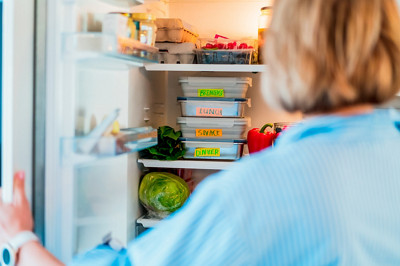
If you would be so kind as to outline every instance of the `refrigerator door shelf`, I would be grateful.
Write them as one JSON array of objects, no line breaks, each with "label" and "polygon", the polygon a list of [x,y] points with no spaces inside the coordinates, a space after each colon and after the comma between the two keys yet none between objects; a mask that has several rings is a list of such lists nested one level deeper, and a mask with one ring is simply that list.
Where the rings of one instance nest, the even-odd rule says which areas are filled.
[{"label": "refrigerator door shelf", "polygon": [[[110,5],[114,7],[125,8],[127,8],[142,4],[144,3],[144,0],[96,0],[98,1],[97,2],[106,4]],[[65,4],[71,4],[71,3],[80,5],[84,5],[88,3],[95,2],[96,2],[97,1],[82,0],[63,0]]]},{"label": "refrigerator door shelf", "polygon": [[89,64],[93,67],[102,68],[112,68],[117,64],[116,68],[122,64],[129,66],[140,67],[144,66],[144,63],[153,63],[158,62],[157,54],[159,49],[133,40],[125,41],[127,40],[122,41],[114,35],[93,32],[89,33],[63,33],[63,51],[64,59],[68,60],[70,59],[80,61]]},{"label": "refrigerator door shelf", "polygon": [[113,6],[124,7],[131,7],[136,5],[143,4],[144,2],[144,0],[99,0],[102,2],[113,5]]},{"label": "refrigerator door shelf", "polygon": [[[103,137],[99,138],[79,137],[61,138],[61,160],[63,165],[74,165],[92,162],[98,159],[118,156],[119,155],[126,154],[138,151],[157,145],[157,130],[150,127],[143,127],[137,128],[122,129],[120,135],[116,137]],[[88,143],[92,144],[94,140],[96,143],[89,152],[86,148]]]}]

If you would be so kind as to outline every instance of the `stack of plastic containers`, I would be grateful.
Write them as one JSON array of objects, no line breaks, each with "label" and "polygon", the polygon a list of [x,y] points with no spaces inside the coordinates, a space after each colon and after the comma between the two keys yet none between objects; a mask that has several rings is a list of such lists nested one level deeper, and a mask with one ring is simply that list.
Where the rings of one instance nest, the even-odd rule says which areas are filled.
[{"label": "stack of plastic containers", "polygon": [[245,140],[246,127],[250,125],[250,119],[244,116],[245,105],[249,105],[249,100],[245,98],[248,87],[252,85],[252,78],[212,77],[181,77],[179,80],[183,90],[184,97],[178,97],[178,101],[181,105],[182,117],[177,117],[177,123],[180,125],[186,149],[185,159],[237,160],[241,157]]}]

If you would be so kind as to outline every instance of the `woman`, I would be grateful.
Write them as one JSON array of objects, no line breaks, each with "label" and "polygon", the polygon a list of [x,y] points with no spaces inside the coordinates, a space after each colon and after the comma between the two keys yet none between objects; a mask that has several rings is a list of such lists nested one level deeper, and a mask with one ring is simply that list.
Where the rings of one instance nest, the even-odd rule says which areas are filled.
[{"label": "woman", "polygon": [[[201,183],[183,208],[138,239],[132,242],[127,251],[116,253],[103,246],[75,260],[76,264],[101,265],[232,265],[337,265],[400,264],[400,162],[400,132],[396,129],[391,112],[375,110],[373,106],[391,100],[400,89],[400,20],[394,0],[275,0],[273,19],[267,41],[266,55],[272,77],[270,86],[265,88],[265,97],[272,106],[291,112],[302,111],[308,118],[284,133],[279,139],[275,148],[267,150],[240,162],[230,169],[211,176]],[[15,205],[0,205],[2,241],[6,241],[20,231],[33,229],[22,189],[22,183],[17,180]],[[35,241],[22,247],[19,255],[20,265],[50,265],[59,263]]]}]

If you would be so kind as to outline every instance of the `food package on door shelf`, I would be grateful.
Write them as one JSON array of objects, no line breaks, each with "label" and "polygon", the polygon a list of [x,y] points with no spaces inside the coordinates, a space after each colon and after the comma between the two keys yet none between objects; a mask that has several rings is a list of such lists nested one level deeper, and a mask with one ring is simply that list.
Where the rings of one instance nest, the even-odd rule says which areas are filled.
[{"label": "food package on door shelf", "polygon": [[194,43],[172,43],[156,42],[156,46],[159,50],[159,63],[174,64],[189,64],[193,63],[195,56],[195,51],[196,47]]},{"label": "food package on door shelf", "polygon": [[198,63],[203,64],[247,64],[256,63],[257,53],[257,43],[255,39],[245,39],[237,40],[228,38],[217,34],[213,39],[209,38],[200,38],[200,49],[196,50],[197,58]]},{"label": "food package on door shelf", "polygon": [[103,32],[105,38],[110,36],[117,43],[117,47],[103,41],[103,49],[107,52],[117,52],[122,54],[131,55],[142,57],[152,60],[156,60],[158,51],[158,48],[154,47],[156,27],[154,23],[154,18],[151,14],[139,13],[110,13],[105,15],[103,22],[102,32]]},{"label": "food package on door shelf", "polygon": [[186,182],[178,176],[171,173],[163,172],[153,172],[145,175],[143,178],[139,187],[139,200],[148,211],[150,216],[158,218],[164,218],[181,207],[190,195],[190,191]]},{"label": "food package on door shelf", "polygon": [[183,43],[187,42],[196,43],[198,36],[197,30],[195,27],[182,20],[178,18],[160,18],[155,21],[157,28],[156,42],[162,42]]}]

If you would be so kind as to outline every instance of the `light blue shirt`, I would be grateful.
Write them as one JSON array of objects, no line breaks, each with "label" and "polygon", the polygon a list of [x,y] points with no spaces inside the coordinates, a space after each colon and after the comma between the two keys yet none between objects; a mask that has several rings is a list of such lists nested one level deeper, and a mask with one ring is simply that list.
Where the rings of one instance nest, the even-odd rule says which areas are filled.
[{"label": "light blue shirt", "polygon": [[323,116],[309,119],[283,133],[276,146],[242,160],[229,169],[206,178],[196,189],[183,208],[130,244],[126,254],[118,257],[120,265],[123,256],[125,265],[358,265],[400,265],[400,134],[388,110],[378,110],[373,113],[349,117]]}]

